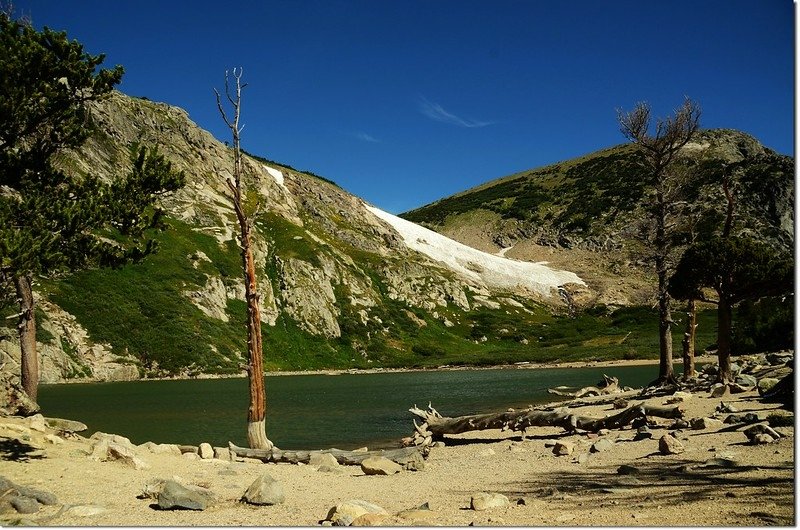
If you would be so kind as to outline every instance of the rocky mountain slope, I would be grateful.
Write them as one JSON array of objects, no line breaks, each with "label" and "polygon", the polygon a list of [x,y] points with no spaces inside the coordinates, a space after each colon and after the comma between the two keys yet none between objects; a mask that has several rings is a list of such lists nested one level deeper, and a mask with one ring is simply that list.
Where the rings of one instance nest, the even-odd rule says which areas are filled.
[{"label": "rocky mountain slope", "polygon": [[[563,292],[588,293],[582,278],[573,273],[478,252],[381,211],[326,180],[256,156],[246,156],[245,165],[248,200],[257,211],[255,244],[265,333],[265,365],[271,369],[367,366],[401,366],[449,361],[442,351],[460,351],[466,361],[477,356],[485,362],[508,360],[508,355],[527,355],[525,329],[548,322],[567,309]],[[170,229],[157,236],[161,250],[140,264],[43,280],[36,286],[42,382],[82,379],[116,380],[150,376],[239,373],[244,363],[244,301],[234,213],[225,194],[224,180],[232,173],[232,155],[227,146],[196,126],[182,109],[117,93],[94,108],[95,133],[80,152],[62,154],[60,162],[68,170],[110,179],[129,168],[129,148],[136,143],[155,145],[187,176],[187,187],[166,200]],[[18,346],[13,328],[0,328],[0,353],[5,370],[17,373]],[[505,357],[493,357],[501,349]]]},{"label": "rocky mountain slope", "polygon": [[[651,266],[646,263],[647,253],[640,236],[646,229],[646,190],[635,150],[629,145],[620,145],[578,158],[500,178],[406,213],[402,217],[481,250],[523,260],[548,260],[552,266],[573,271],[585,280],[594,298],[587,303],[602,304],[646,304],[652,295]],[[748,232],[788,249],[793,247],[794,215],[794,160],[767,149],[751,136],[736,130],[704,130],[684,149],[688,159],[685,170],[686,194],[681,198],[681,214],[690,214],[697,229],[721,228],[726,205],[720,181],[723,171],[733,172],[736,177],[736,225],[740,231]]]}]

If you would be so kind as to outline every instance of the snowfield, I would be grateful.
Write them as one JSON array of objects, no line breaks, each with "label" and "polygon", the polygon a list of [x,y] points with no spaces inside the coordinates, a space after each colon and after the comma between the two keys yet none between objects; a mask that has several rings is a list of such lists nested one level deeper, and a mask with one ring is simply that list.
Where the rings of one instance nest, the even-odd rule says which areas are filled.
[{"label": "snowfield", "polygon": [[406,245],[445,265],[456,272],[488,287],[511,289],[525,288],[546,297],[554,296],[553,289],[569,283],[585,285],[582,279],[572,272],[554,270],[541,263],[518,261],[480,251],[455,241],[438,233],[371,206],[364,205],[370,212],[393,227],[403,238]]},{"label": "snowfield", "polygon": [[275,180],[279,185],[285,187],[284,182],[284,177],[281,171],[278,170],[265,165],[261,165]]}]

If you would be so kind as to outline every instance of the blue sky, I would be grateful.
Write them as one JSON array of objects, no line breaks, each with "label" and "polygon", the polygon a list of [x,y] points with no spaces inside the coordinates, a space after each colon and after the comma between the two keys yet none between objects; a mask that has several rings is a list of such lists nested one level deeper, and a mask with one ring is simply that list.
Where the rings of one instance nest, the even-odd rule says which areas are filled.
[{"label": "blue sky", "polygon": [[611,0],[599,1],[521,0],[402,0],[170,1],[16,0],[16,12],[31,16],[34,26],[65,30],[91,53],[106,53],[106,65],[122,64],[127,69],[120,90],[184,108],[196,123],[224,141],[230,136],[218,114],[212,89],[223,87],[225,69],[244,66],[243,146],[246,150],[330,178],[349,191],[392,213],[402,212],[501,176],[578,156],[625,141],[616,125],[616,108],[630,109],[638,101],[649,101],[658,117],[671,113],[687,95],[701,104],[703,128],[739,128],[783,154],[794,154],[794,12],[790,0]]}]

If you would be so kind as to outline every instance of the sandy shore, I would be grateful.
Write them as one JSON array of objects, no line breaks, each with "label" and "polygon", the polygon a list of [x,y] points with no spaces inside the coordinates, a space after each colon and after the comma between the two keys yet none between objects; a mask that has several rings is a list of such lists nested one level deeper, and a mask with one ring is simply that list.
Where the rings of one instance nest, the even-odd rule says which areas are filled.
[{"label": "sandy shore", "polygon": [[[89,458],[93,442],[81,436],[61,437],[51,429],[41,432],[30,428],[30,419],[0,417],[0,474],[16,483],[54,493],[59,504],[43,507],[34,515],[0,515],[0,525],[22,520],[37,525],[78,526],[274,526],[314,526],[324,519],[332,506],[351,499],[361,499],[382,506],[390,515],[380,524],[395,526],[418,524],[426,526],[508,525],[519,526],[729,526],[792,525],[794,521],[794,427],[777,428],[784,437],[767,445],[750,445],[742,432],[718,425],[700,430],[683,429],[675,434],[685,447],[683,454],[661,455],[657,442],[674,420],[656,419],[652,439],[634,441],[635,430],[628,428],[598,435],[565,433],[557,427],[530,427],[524,434],[495,430],[461,435],[432,450],[424,471],[405,471],[389,476],[366,476],[358,466],[343,466],[336,472],[322,471],[311,465],[267,464],[248,460],[232,461],[152,453],[143,445],[135,448],[136,456],[148,466],[138,470],[120,461],[96,461]],[[205,511],[170,511],[153,509],[153,500],[137,498],[147,483],[157,479],[175,479],[182,483],[209,488],[217,502]],[[281,505],[256,507],[238,502],[248,486],[265,472],[281,483],[287,499]],[[682,402],[687,418],[712,417],[721,399],[711,399],[708,392],[698,392]],[[741,412],[753,412],[764,418],[778,406],[762,403],[753,391],[723,399]],[[469,510],[471,497],[479,492],[502,493],[511,501],[508,506],[482,511]],[[609,404],[573,408],[576,413],[600,418],[614,411]],[[555,456],[548,444],[555,440],[573,443],[575,450],[570,456]],[[430,511],[411,521],[396,514],[429,502]],[[591,446],[603,437],[614,443],[604,451],[591,453]],[[637,473],[624,476],[617,471],[621,465],[635,466]],[[663,404],[667,397],[647,399],[650,404]]]}]

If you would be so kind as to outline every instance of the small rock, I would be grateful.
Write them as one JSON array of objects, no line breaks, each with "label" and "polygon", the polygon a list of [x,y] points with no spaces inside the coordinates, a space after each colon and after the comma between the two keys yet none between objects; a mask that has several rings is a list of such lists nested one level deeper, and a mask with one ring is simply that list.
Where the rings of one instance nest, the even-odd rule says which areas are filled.
[{"label": "small rock", "polygon": [[45,417],[44,419],[48,427],[57,431],[65,433],[72,433],[83,432],[89,428],[81,422],[77,421],[59,418],[53,418]]},{"label": "small rock", "polygon": [[402,466],[384,457],[370,457],[361,462],[361,470],[367,475],[391,475],[402,471]]},{"label": "small rock", "polygon": [[166,481],[162,490],[157,496],[159,509],[184,509],[201,511],[206,509],[213,502],[213,497],[210,492],[203,492],[187,488],[180,484],[172,480]]},{"label": "small rock", "polygon": [[720,405],[718,405],[715,410],[716,412],[729,414],[730,413],[736,413],[740,411],[734,406],[721,400]]},{"label": "small rock", "polygon": [[227,461],[233,461],[233,456],[231,452],[228,448],[220,447],[213,447],[213,455],[215,459]]},{"label": "small rock", "polygon": [[[762,423],[753,425],[742,431],[751,443],[757,444],[764,443],[771,443],[772,441],[780,439],[780,434],[766,424]],[[766,438],[762,437],[758,439],[756,437],[760,435],[766,435],[771,439],[766,441]]]},{"label": "small rock", "polygon": [[325,464],[318,467],[316,471],[327,473],[344,473],[344,470],[343,470],[341,465],[334,466],[330,466],[330,465]]},{"label": "small rock", "polygon": [[777,378],[763,378],[758,381],[757,387],[759,395],[763,396],[765,394],[775,386],[779,381]]},{"label": "small rock", "polygon": [[588,461],[589,457],[587,453],[582,453],[576,458],[577,463],[581,464],[585,464]]},{"label": "small rock", "polygon": [[477,511],[482,511],[493,508],[505,507],[510,505],[509,499],[504,495],[497,493],[479,493],[472,496],[470,504],[470,509]]},{"label": "small rock", "polygon": [[243,495],[242,500],[247,503],[257,505],[271,505],[280,504],[285,501],[285,495],[281,483],[272,478],[269,474],[265,473],[253,482]]},{"label": "small rock", "polygon": [[613,403],[613,408],[618,410],[627,408],[629,404],[628,400],[627,400],[623,398],[617,398]]},{"label": "small rock", "polygon": [[381,525],[386,518],[387,520],[388,514],[372,513],[365,513],[352,521],[349,526],[356,527],[364,527],[381,526]]},{"label": "small rock", "polygon": [[754,445],[763,444],[768,444],[773,442],[777,440],[768,434],[764,433],[759,433],[754,436],[751,440]]},{"label": "small rock", "polygon": [[728,385],[718,383],[713,385],[711,389],[711,397],[718,398],[724,397],[730,395],[731,391]]},{"label": "small rock", "polygon": [[107,445],[107,458],[104,460],[117,460],[137,470],[148,469],[150,466],[145,462],[137,457],[131,448],[112,442]]},{"label": "small rock", "polygon": [[182,457],[187,459],[190,460],[199,460],[200,456],[196,453],[190,452],[186,452],[188,453],[182,453]]},{"label": "small rock", "polygon": [[55,445],[56,444],[60,444],[64,443],[64,439],[56,435],[52,434],[46,434],[44,437],[46,441]]},{"label": "small rock", "polygon": [[44,433],[47,429],[47,425],[44,417],[40,414],[36,414],[27,418],[28,422],[28,427],[32,430]]},{"label": "small rock", "polygon": [[683,444],[674,437],[668,434],[665,434],[660,438],[659,443],[659,449],[661,453],[666,455],[673,454],[679,454],[685,451]]},{"label": "small rock", "polygon": [[681,430],[690,428],[690,426],[689,422],[683,419],[678,419],[667,429],[672,430]]},{"label": "small rock", "polygon": [[600,436],[606,436],[610,434],[610,430],[608,429],[601,429],[596,433]]},{"label": "small rock", "polygon": [[638,441],[648,439],[652,439],[653,435],[652,431],[646,426],[643,426],[638,428],[636,433],[634,437],[634,441]]},{"label": "small rock", "polygon": [[325,466],[329,468],[341,467],[337,460],[332,454],[328,453],[311,453],[310,458],[308,464],[313,466],[320,467]]},{"label": "small rock", "polygon": [[617,469],[617,473],[621,475],[629,475],[638,474],[640,471],[640,469],[634,466],[628,465],[622,465]]},{"label": "small rock", "polygon": [[397,516],[400,518],[410,522],[415,525],[433,526],[431,525],[437,517],[436,513],[428,509],[415,508],[398,512]]},{"label": "small rock", "polygon": [[28,514],[37,513],[39,510],[39,504],[35,498],[24,496],[15,496],[10,499],[10,503],[17,512],[23,514]]},{"label": "small rock", "polygon": [[201,459],[208,460],[213,459],[214,455],[214,451],[212,447],[209,443],[204,442],[199,445],[198,453]]},{"label": "small rock", "polygon": [[758,386],[758,380],[754,377],[750,375],[744,374],[740,374],[735,378],[735,383],[741,385],[742,387],[753,388]]},{"label": "small rock", "polygon": [[556,442],[552,440],[548,440],[544,442],[544,447],[547,448],[551,448],[555,446]]},{"label": "small rock", "polygon": [[564,456],[571,455],[574,450],[574,446],[572,443],[564,441],[559,441],[554,444],[553,449],[553,453],[557,456]]},{"label": "small rock", "polygon": [[97,505],[75,505],[70,507],[66,510],[66,514],[78,517],[89,517],[101,514],[109,510],[105,507]]},{"label": "small rock", "polygon": [[365,514],[370,513],[388,515],[388,512],[383,508],[379,506],[360,499],[346,501],[336,505],[329,510],[325,520],[330,522],[335,526],[348,526],[359,517]]},{"label": "small rock", "polygon": [[596,442],[590,447],[590,451],[595,453],[599,452],[603,452],[611,449],[616,444],[612,441],[607,438],[602,438]]},{"label": "small rock", "polygon": [[143,499],[151,498],[153,499],[157,499],[159,494],[163,490],[166,480],[157,478],[151,480],[147,482],[143,488],[142,492],[136,498]]},{"label": "small rock", "polygon": [[718,429],[724,425],[722,421],[716,419],[704,417],[702,418],[694,418],[690,420],[690,425],[693,430]]}]

